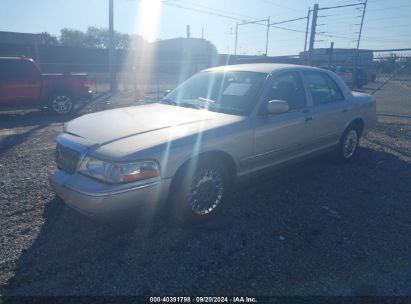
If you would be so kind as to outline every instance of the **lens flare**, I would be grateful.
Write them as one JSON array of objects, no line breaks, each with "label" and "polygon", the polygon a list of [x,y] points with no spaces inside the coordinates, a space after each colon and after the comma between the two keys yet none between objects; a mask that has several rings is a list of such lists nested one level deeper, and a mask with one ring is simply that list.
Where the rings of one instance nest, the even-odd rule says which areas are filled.
[{"label": "lens flare", "polygon": [[139,30],[142,34],[144,38],[148,39],[149,41],[153,40],[157,30],[158,22],[160,16],[161,6],[161,0],[140,0],[138,19],[137,25]]}]

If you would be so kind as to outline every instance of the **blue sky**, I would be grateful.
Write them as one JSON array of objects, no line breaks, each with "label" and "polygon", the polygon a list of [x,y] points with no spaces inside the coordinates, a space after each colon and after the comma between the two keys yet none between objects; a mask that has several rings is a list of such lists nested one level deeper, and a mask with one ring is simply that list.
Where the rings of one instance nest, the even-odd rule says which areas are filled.
[{"label": "blue sky", "polygon": [[[157,31],[147,38],[151,40],[183,37],[186,33],[186,25],[190,25],[192,37],[200,37],[204,29],[204,37],[216,45],[220,53],[233,53],[236,22],[235,18],[250,20],[270,18],[272,23],[306,16],[308,8],[317,3],[322,7],[340,5],[360,2],[356,0],[205,0],[160,0],[160,8]],[[58,36],[61,28],[69,28],[85,30],[90,26],[108,27],[108,0],[2,0],[2,8],[0,12],[0,30],[31,33],[48,32]],[[361,48],[383,49],[388,48],[411,48],[411,0],[369,0],[365,20]],[[347,8],[321,11],[320,15],[317,40],[315,47],[328,47],[332,40],[336,47],[354,47],[359,27],[361,11],[351,7]],[[306,20],[297,21],[280,25],[289,30],[270,28],[268,55],[287,55],[296,54],[303,49]],[[143,0],[115,0],[115,27],[117,31],[146,35],[140,20],[155,21],[155,14],[150,6],[143,11],[141,4]],[[265,27],[258,25],[239,26],[238,54],[257,54],[265,52]],[[144,0],[150,3],[158,0]]]}]

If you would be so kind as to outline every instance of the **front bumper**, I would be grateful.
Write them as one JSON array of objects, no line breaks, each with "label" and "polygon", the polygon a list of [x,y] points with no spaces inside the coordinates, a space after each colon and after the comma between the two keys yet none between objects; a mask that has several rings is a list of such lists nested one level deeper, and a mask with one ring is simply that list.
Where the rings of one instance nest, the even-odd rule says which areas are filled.
[{"label": "front bumper", "polygon": [[133,183],[125,185],[111,185],[102,183],[80,174],[70,174],[60,170],[50,176],[49,181],[58,196],[69,206],[81,213],[91,217],[96,217],[105,218],[139,207],[144,207],[141,211],[148,212],[153,212],[166,201],[171,181],[171,179],[159,179],[144,183]]},{"label": "front bumper", "polygon": [[84,94],[80,97],[78,99],[79,102],[86,103],[91,102],[93,98],[93,92],[94,91],[90,90],[88,92]]}]

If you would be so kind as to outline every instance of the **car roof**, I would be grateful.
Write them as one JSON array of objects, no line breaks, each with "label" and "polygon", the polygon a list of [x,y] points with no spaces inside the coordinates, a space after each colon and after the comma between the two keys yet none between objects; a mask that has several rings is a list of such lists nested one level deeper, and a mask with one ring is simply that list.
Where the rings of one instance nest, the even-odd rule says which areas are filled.
[{"label": "car roof", "polygon": [[280,70],[296,70],[294,69],[303,70],[319,70],[318,68],[301,65],[289,64],[265,63],[256,63],[252,64],[243,64],[231,65],[221,66],[210,68],[203,71],[234,71],[253,72],[257,72],[271,74]]}]

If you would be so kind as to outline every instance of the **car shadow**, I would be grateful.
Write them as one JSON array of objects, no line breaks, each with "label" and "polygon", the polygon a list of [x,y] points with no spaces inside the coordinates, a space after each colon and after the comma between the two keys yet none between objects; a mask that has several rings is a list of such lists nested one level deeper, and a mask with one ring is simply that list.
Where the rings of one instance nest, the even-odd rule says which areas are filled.
[{"label": "car shadow", "polygon": [[14,111],[0,112],[0,129],[7,129],[23,127],[37,126],[39,125],[46,126],[55,123],[63,123],[70,120],[80,116],[80,114],[74,114],[65,116],[61,116],[44,111],[36,110],[20,110],[18,111]]},{"label": "car shadow", "polygon": [[345,165],[332,165],[321,159],[310,161],[260,177],[236,189],[229,205],[213,220],[203,225],[181,228],[167,226],[160,218],[152,222],[149,228],[140,227],[120,232],[112,226],[104,225],[79,215],[56,198],[46,203],[43,214],[44,223],[32,245],[21,253],[13,271],[13,275],[3,289],[2,295],[179,295],[212,294],[235,295],[242,294],[263,295],[372,295],[411,292],[410,286],[404,282],[411,270],[409,263],[411,237],[409,233],[411,223],[409,219],[411,195],[408,188],[411,175],[411,164],[391,154],[362,147],[355,160]]},{"label": "car shadow", "polygon": [[112,95],[108,92],[104,92],[95,96],[91,102],[87,103],[82,103],[76,104],[75,110],[72,114],[68,115],[57,115],[46,109],[42,110],[20,110],[0,111],[0,130],[5,129],[21,127],[26,127],[42,125],[49,125],[55,123],[63,123],[90,112],[90,109],[94,109],[98,104],[103,102],[109,99]]}]

